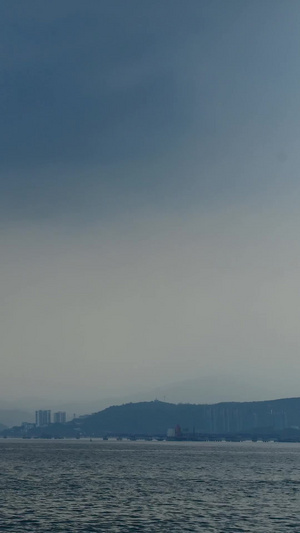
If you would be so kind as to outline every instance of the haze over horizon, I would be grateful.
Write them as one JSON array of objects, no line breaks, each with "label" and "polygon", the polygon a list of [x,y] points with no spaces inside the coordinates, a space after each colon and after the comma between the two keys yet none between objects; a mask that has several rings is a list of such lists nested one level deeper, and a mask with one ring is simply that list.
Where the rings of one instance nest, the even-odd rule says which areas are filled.
[{"label": "haze over horizon", "polygon": [[300,253],[299,235],[300,45],[300,4],[292,0],[207,0],[95,1],[66,0],[46,2],[11,0],[0,5],[2,54],[0,191],[1,257],[1,342],[0,399],[35,397],[55,402],[88,402],[103,398],[120,398],[195,380],[218,385],[199,392],[199,404],[207,394],[211,402],[231,392],[234,400],[261,399],[300,396],[299,381],[299,275]]}]

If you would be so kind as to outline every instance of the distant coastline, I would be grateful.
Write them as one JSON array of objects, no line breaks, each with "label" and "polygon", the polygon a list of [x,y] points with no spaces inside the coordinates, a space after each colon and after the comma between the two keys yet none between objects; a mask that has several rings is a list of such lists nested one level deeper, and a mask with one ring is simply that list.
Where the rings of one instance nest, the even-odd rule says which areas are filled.
[{"label": "distant coastline", "polygon": [[181,441],[188,440],[279,440],[300,441],[300,398],[286,398],[277,400],[250,402],[226,402],[215,404],[175,404],[158,401],[129,403],[110,407],[96,413],[79,417],[65,423],[53,423],[38,426],[34,424],[25,422],[21,425],[10,428],[0,427],[0,433],[1,437],[46,438],[69,438],[94,437],[106,438],[150,439],[155,438]]}]

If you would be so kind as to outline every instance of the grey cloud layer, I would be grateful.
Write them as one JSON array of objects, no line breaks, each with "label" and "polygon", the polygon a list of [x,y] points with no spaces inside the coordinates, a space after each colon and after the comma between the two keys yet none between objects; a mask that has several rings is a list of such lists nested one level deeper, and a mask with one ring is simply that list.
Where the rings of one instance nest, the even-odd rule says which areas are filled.
[{"label": "grey cloud layer", "polygon": [[274,394],[288,395],[298,390],[299,316],[298,294],[299,234],[300,102],[299,91],[300,3],[290,0],[153,0],[25,1],[10,0],[0,4],[2,64],[0,139],[1,309],[0,333],[2,345],[0,385],[5,394],[29,393],[66,396],[91,397],[108,387],[114,391],[157,385],[192,377],[238,375],[245,381],[252,372],[254,381],[272,378]]},{"label": "grey cloud layer", "polygon": [[[120,204],[133,196],[148,196],[151,203],[161,196],[197,194],[199,199],[225,195],[228,188],[246,193],[264,183],[272,181],[271,168],[258,177],[240,167],[239,160],[246,160],[248,166],[259,156],[260,145],[272,160],[289,155],[286,139],[299,133],[298,49],[300,43],[298,24],[300,16],[297,3],[276,1],[253,2],[223,1],[121,1],[113,0],[97,2],[66,1],[43,4],[33,1],[24,2],[12,1],[1,6],[2,74],[2,100],[0,134],[1,200],[2,213],[39,218],[46,214],[85,208],[85,198],[90,195],[98,199],[100,212],[104,197],[116,198]],[[213,173],[215,162],[225,166],[225,176],[219,169]]]},{"label": "grey cloud layer", "polygon": [[[2,18],[2,35],[7,55],[4,59],[3,86],[6,98],[2,118],[3,138],[7,141],[2,164],[12,165],[19,156],[23,164],[33,166],[41,162],[65,161],[94,157],[103,162],[129,157],[143,149],[143,145],[155,142],[153,133],[166,128],[170,131],[175,125],[174,93],[172,70],[167,61],[167,52],[172,62],[175,47],[179,46],[188,29],[193,15],[196,10],[192,1],[190,13],[181,21],[181,16],[185,11],[178,3],[174,4],[177,17],[170,8],[171,4],[109,1],[99,2],[53,2],[51,6],[27,3],[27,10],[19,4],[19,9]],[[184,30],[180,32],[182,22]]]},{"label": "grey cloud layer", "polygon": [[299,307],[297,290],[300,252],[298,241],[299,216],[296,209],[291,213],[271,208],[264,213],[226,211],[204,216],[196,212],[180,219],[176,216],[140,217],[134,225],[129,221],[120,221],[113,227],[94,226],[80,234],[55,232],[55,228],[41,229],[25,228],[12,231],[2,245],[1,292],[2,311],[0,329],[2,346],[0,383],[2,394],[22,394],[43,395],[65,399],[74,397],[86,399],[122,394],[128,389],[141,390],[192,377],[233,376],[254,384],[257,379],[267,382],[273,396],[296,394],[298,385],[299,345]]}]

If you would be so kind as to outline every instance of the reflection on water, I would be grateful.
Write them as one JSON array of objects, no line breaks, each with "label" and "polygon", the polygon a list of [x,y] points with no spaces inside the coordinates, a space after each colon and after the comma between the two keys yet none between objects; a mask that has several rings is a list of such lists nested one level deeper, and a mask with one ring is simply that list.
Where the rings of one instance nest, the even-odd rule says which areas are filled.
[{"label": "reflection on water", "polygon": [[15,441],[3,440],[0,444],[0,530],[16,532],[99,532],[103,531],[120,532],[170,532],[195,531],[220,533],[227,532],[275,533],[300,530],[300,445],[294,444],[258,443],[158,443],[83,441]]}]

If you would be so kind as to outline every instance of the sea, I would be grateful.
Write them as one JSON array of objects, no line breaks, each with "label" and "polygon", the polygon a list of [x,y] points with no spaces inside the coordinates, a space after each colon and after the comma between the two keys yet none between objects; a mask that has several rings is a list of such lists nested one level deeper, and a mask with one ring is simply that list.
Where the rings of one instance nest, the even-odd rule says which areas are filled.
[{"label": "sea", "polygon": [[0,444],[0,531],[22,532],[125,532],[186,532],[224,533],[234,532],[271,533],[300,532],[300,444],[252,442],[233,443],[223,442],[212,443],[116,441],[88,440],[17,440],[1,439]]}]

